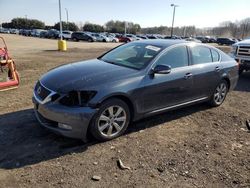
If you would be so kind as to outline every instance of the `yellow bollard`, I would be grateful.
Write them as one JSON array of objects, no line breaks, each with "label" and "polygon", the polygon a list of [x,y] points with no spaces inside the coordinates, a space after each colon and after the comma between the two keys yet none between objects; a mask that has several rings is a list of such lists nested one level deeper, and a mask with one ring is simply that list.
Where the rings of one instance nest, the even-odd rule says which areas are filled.
[{"label": "yellow bollard", "polygon": [[58,50],[61,51],[67,51],[67,45],[65,40],[58,40]]}]

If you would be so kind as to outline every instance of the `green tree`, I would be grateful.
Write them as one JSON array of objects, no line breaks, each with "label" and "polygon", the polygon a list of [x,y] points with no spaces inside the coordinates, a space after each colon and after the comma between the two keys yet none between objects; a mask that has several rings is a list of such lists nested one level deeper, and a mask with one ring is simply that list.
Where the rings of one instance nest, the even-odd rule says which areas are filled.
[{"label": "green tree", "polygon": [[139,32],[140,32],[141,28],[139,24],[135,24],[132,22],[119,21],[115,21],[111,20],[112,21],[109,21],[105,24],[106,28],[106,29],[108,32],[117,33],[124,33],[125,31],[125,23],[126,25],[127,33],[130,33],[135,34]]},{"label": "green tree", "polygon": [[[62,30],[66,30],[75,31],[79,30],[79,29],[76,24],[72,22],[68,22],[68,25],[66,22],[62,21]],[[59,22],[54,25],[54,29],[60,30],[60,22]]]},{"label": "green tree", "polygon": [[3,23],[2,26],[4,27],[20,29],[43,29],[45,28],[45,24],[41,21],[34,19],[17,18],[13,18],[15,19],[12,19],[10,23]]},{"label": "green tree", "polygon": [[94,32],[104,32],[104,27],[100,25],[96,24],[89,23],[85,23],[83,27],[84,32],[85,31]]}]

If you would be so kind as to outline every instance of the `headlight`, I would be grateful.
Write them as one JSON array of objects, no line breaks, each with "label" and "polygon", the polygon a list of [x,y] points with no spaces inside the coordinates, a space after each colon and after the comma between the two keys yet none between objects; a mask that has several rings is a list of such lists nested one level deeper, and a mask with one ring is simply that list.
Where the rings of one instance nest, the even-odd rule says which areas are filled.
[{"label": "headlight", "polygon": [[67,95],[60,99],[60,102],[62,105],[74,107],[72,106],[86,106],[89,101],[96,95],[96,91],[72,91],[67,94]]},{"label": "headlight", "polygon": [[229,53],[236,54],[237,48],[239,47],[235,46],[232,46],[231,48],[231,52]]}]

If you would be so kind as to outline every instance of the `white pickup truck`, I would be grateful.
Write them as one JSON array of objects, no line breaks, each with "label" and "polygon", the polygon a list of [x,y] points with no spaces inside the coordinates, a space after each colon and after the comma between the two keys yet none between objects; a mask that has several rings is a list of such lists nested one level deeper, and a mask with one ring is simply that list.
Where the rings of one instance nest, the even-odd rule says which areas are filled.
[{"label": "white pickup truck", "polygon": [[239,64],[239,73],[240,75],[243,71],[247,71],[250,70],[250,39],[249,39],[239,42],[232,45],[232,50],[231,55]]}]

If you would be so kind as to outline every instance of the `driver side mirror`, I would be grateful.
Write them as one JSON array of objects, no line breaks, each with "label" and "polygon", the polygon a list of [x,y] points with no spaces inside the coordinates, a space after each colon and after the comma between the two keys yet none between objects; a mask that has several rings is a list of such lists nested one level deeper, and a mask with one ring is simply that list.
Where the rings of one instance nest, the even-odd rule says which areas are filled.
[{"label": "driver side mirror", "polygon": [[171,66],[167,65],[156,65],[150,72],[150,74],[169,74],[171,71]]}]

